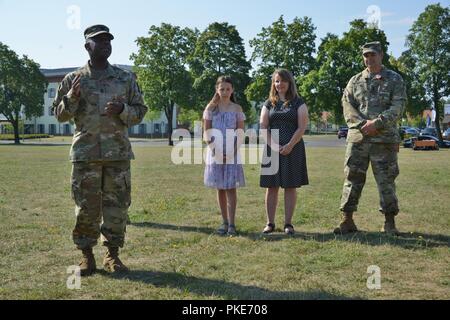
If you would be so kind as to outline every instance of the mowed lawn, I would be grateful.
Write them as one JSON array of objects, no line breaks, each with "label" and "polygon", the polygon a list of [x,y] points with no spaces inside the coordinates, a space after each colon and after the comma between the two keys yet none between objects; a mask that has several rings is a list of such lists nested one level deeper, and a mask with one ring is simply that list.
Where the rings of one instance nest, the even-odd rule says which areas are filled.
[{"label": "mowed lawn", "polygon": [[[124,276],[111,276],[101,271],[91,277],[82,279],[80,290],[67,289],[68,267],[78,264],[80,253],[72,244],[71,235],[75,220],[69,180],[71,168],[68,158],[69,146],[0,146],[0,299],[450,299],[450,150],[430,151],[425,152],[402,148],[399,157],[401,173],[396,183],[402,211],[397,220],[402,237],[385,236],[378,232],[383,223],[383,217],[378,211],[378,192],[370,169],[356,221],[361,233],[345,236],[335,236],[332,231],[339,221],[339,203],[343,179],[344,147],[307,147],[310,185],[299,190],[299,199],[293,222],[297,232],[292,238],[282,234],[284,210],[282,192],[276,219],[277,233],[262,237],[261,232],[265,224],[264,189],[259,188],[259,165],[245,165],[246,187],[238,191],[237,237],[223,237],[213,234],[221,220],[215,197],[215,191],[203,187],[203,165],[173,165],[170,147],[135,147],[136,160],[132,162],[132,205],[130,212],[132,224],[127,227],[126,245],[120,255],[132,271]],[[378,266],[381,271],[381,290],[367,289],[368,266]],[[99,245],[94,250],[100,268],[105,248]]]}]

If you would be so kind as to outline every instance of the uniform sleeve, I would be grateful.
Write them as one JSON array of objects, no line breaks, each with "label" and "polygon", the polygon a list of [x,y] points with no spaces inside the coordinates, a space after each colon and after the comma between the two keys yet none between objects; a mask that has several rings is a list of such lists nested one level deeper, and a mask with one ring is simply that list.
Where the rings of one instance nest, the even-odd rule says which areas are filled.
[{"label": "uniform sleeve", "polygon": [[345,89],[342,99],[343,111],[344,117],[347,124],[350,129],[360,129],[364,125],[367,120],[362,113],[358,110],[356,101],[353,94],[353,82],[354,78],[352,78]]},{"label": "uniform sleeve", "polygon": [[405,85],[403,80],[400,75],[396,75],[393,93],[391,101],[391,104],[388,109],[379,115],[375,122],[375,125],[378,130],[383,129],[387,127],[395,125],[398,121],[402,115],[407,98]]},{"label": "uniform sleeve", "polygon": [[52,107],[55,116],[58,122],[66,122],[72,119],[78,107],[79,103],[79,98],[74,97],[69,93],[72,86],[73,79],[77,76],[74,74],[70,74],[65,77],[60,85]]},{"label": "uniform sleeve", "polygon": [[143,119],[148,110],[144,103],[142,95],[135,79],[131,76],[128,98],[127,103],[124,103],[124,108],[122,112],[119,116],[123,123],[129,128],[134,126],[140,123]]}]

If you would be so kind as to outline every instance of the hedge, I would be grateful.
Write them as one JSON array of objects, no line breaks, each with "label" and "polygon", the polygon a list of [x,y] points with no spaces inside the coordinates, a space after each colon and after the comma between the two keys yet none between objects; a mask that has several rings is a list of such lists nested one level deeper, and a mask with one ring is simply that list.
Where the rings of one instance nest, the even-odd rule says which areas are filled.
[{"label": "hedge", "polygon": [[[21,134],[19,136],[21,140],[24,139],[31,139],[46,138],[50,138],[51,136],[47,134]],[[0,134],[0,140],[13,140],[15,139],[14,134]]]}]

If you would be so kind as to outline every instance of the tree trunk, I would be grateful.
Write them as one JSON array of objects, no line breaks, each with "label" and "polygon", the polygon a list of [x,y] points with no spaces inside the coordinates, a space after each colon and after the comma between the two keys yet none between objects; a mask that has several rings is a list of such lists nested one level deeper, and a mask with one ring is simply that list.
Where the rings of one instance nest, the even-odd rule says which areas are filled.
[{"label": "tree trunk", "polygon": [[169,146],[173,146],[174,144],[172,140],[173,125],[172,124],[173,120],[173,116],[174,102],[170,101],[169,104],[170,105],[166,108],[165,109],[165,113],[168,120],[168,144]]},{"label": "tree trunk", "polygon": [[443,139],[440,127],[440,119],[439,104],[440,100],[439,95],[436,91],[434,94],[434,108],[436,113],[435,124],[436,129],[438,137],[439,140],[441,144],[443,143]]},{"label": "tree trunk", "polygon": [[17,116],[15,119],[13,119],[12,123],[14,131],[14,144],[18,145],[20,144],[19,129],[19,120]]}]

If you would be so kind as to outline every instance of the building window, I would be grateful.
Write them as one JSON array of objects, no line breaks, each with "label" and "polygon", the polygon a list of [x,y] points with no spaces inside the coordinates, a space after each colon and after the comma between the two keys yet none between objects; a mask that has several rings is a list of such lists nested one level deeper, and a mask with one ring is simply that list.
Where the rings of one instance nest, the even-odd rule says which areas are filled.
[{"label": "building window", "polygon": [[139,135],[146,135],[147,133],[147,131],[146,124],[140,124],[139,127]]},{"label": "building window", "polygon": [[34,134],[35,132],[35,128],[33,124],[25,124],[24,127],[24,133],[27,134]]},{"label": "building window", "polygon": [[159,133],[161,132],[160,125],[159,123],[155,123],[154,126],[154,133]]},{"label": "building window", "polygon": [[71,126],[69,124],[65,124],[64,127],[64,135],[70,135],[72,134],[71,130]]},{"label": "building window", "polygon": [[56,135],[56,125],[54,124],[49,124],[49,134],[52,135]]},{"label": "building window", "polygon": [[55,98],[56,92],[55,88],[50,88],[48,91],[48,98],[52,98],[51,99]]},{"label": "building window", "polygon": [[38,127],[38,133],[41,134],[45,134],[45,125],[43,124],[39,124]]}]

